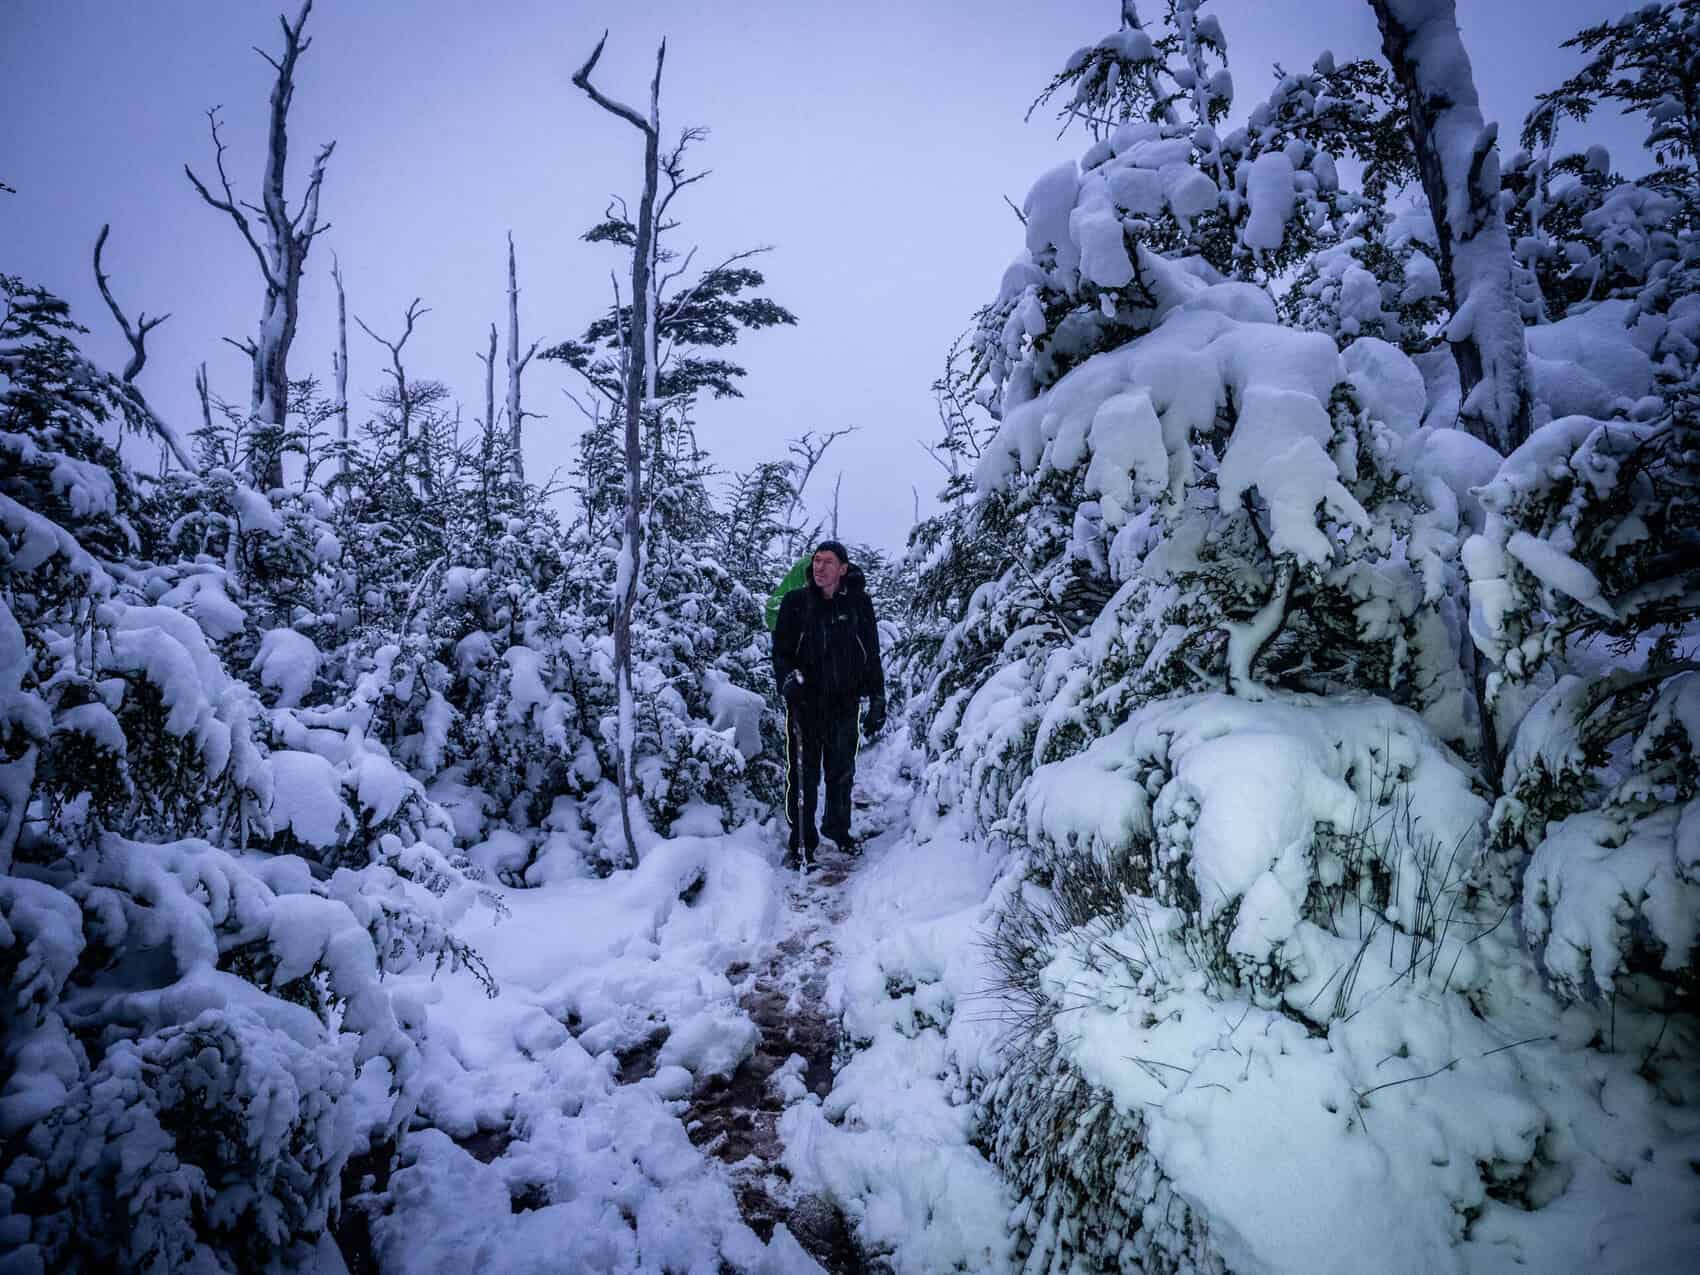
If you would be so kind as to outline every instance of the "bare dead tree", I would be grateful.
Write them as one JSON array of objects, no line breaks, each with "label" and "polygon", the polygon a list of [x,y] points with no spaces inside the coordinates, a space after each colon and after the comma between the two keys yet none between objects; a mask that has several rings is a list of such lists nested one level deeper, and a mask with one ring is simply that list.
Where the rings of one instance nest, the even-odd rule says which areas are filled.
[{"label": "bare dead tree", "polygon": [[[285,46],[278,57],[256,50],[277,73],[271,94],[267,160],[262,181],[261,206],[236,197],[225,166],[226,146],[219,133],[218,107],[208,111],[219,189],[217,195],[185,164],[185,173],[206,204],[228,215],[255,256],[266,288],[257,335],[240,341],[225,339],[249,355],[253,369],[251,412],[256,420],[279,431],[283,428],[288,405],[287,357],[297,329],[301,275],[313,240],[330,227],[319,223],[319,200],[325,169],[336,143],[325,143],[313,163],[300,206],[291,213],[285,194],[288,112],[293,97],[296,63],[312,42],[302,34],[313,0],[305,0],[293,24],[280,14]],[[282,485],[282,450],[271,448],[263,475],[255,475],[268,487]],[[266,239],[262,245],[249,214],[259,218]]]},{"label": "bare dead tree", "polygon": [[[379,335],[356,314],[355,321],[368,335],[389,351],[391,364],[388,373],[393,381],[401,450],[404,461],[412,435],[412,425],[415,396],[408,380],[401,353],[413,333],[417,320],[431,310],[422,306],[421,299],[416,297],[410,303],[404,315],[404,324],[401,336],[393,341]],[[432,478],[429,464],[420,464],[418,479],[420,491],[428,494],[432,486]]]},{"label": "bare dead tree", "polygon": [[213,427],[211,405],[211,397],[206,364],[204,360],[198,367],[195,377],[195,387],[201,408],[203,428],[210,436]]},{"label": "bare dead tree", "polygon": [[788,442],[788,449],[795,458],[792,463],[795,477],[784,520],[787,530],[786,557],[795,558],[802,547],[799,542],[804,533],[795,521],[806,487],[828,448],[838,439],[856,431],[857,426],[848,426],[817,436],[812,430]]},{"label": "bare dead tree", "polygon": [[516,485],[523,489],[525,479],[522,448],[522,424],[526,416],[536,414],[524,412],[521,403],[521,376],[541,343],[535,340],[522,356],[519,352],[518,290],[514,242],[511,230],[508,235],[508,307],[507,408],[510,437],[511,462]]},{"label": "bare dead tree", "polygon": [[121,376],[140,423],[161,441],[168,451],[187,472],[194,473],[195,467],[184,451],[174,432],[154,411],[135,382],[147,359],[145,344],[147,334],[172,316],[165,314],[150,318],[143,311],[138,311],[136,323],[132,325],[116,301],[110,289],[109,280],[102,267],[102,253],[111,228],[109,223],[102,226],[94,246],[93,263],[98,287],[131,349],[131,356]]},{"label": "bare dead tree", "polygon": [[660,90],[666,50],[665,39],[658,47],[647,118],[621,102],[608,98],[590,82],[607,40],[606,31],[572,81],[600,107],[638,129],[644,136],[644,182],[632,259],[631,328],[624,342],[626,495],[624,542],[619,560],[614,628],[618,701],[619,780],[622,822],[628,855],[635,861],[637,852],[630,811],[633,777],[635,713],[632,679],[631,624],[637,596],[641,559],[641,413],[645,400],[654,396],[654,362],[646,358],[654,341],[649,326],[652,256],[655,239],[655,207],[659,182]]},{"label": "bare dead tree", "polygon": [[[1500,200],[1501,187],[1496,125],[1484,124],[1452,0],[1369,0],[1382,32],[1383,51],[1405,96],[1419,174],[1437,236],[1440,272],[1455,314],[1447,333],[1460,379],[1461,401],[1460,426],[1507,454],[1529,436],[1531,421],[1524,330],[1512,287],[1512,248]],[[1462,137],[1471,141],[1467,152],[1455,143]]]},{"label": "bare dead tree", "polygon": [[486,435],[493,439],[497,425],[495,398],[495,369],[498,340],[496,323],[492,322],[488,333],[488,352],[476,355],[485,366],[485,411],[483,426]]},{"label": "bare dead tree", "polygon": [[411,435],[412,399],[402,357],[402,350],[413,333],[417,320],[431,310],[423,306],[421,298],[416,297],[410,302],[404,315],[404,324],[401,336],[393,341],[378,334],[357,315],[354,320],[370,337],[388,350],[391,357],[391,366],[388,373],[394,381],[402,442],[406,442]]},{"label": "bare dead tree", "polygon": [[340,263],[333,253],[332,277],[337,291],[337,325],[338,343],[333,355],[336,395],[336,413],[338,420],[338,439],[343,449],[340,455],[339,470],[346,472],[348,465],[347,447],[350,436],[349,404],[347,387],[348,379],[347,316],[344,281],[340,271]]}]

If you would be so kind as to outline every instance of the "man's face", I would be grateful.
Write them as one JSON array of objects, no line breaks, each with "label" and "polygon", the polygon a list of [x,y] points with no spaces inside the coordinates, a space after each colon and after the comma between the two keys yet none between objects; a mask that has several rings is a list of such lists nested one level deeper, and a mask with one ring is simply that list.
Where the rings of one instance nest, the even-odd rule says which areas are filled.
[{"label": "man's face", "polygon": [[834,593],[848,569],[848,564],[840,560],[832,550],[822,550],[815,553],[812,560],[812,573],[815,584],[824,592],[830,595]]}]

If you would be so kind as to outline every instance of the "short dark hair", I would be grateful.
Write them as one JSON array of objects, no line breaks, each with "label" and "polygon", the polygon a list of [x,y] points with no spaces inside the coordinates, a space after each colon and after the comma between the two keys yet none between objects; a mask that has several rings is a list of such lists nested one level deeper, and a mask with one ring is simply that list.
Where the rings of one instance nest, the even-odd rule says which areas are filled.
[{"label": "short dark hair", "polygon": [[820,542],[814,551],[817,554],[824,551],[830,551],[838,557],[841,563],[848,564],[850,560],[850,556],[842,543],[836,540],[829,539]]}]

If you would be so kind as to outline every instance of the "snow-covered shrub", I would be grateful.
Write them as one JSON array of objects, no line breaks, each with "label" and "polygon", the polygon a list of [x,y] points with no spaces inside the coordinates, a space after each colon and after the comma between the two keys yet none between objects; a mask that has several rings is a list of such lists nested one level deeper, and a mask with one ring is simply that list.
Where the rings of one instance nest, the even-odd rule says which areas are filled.
[{"label": "snow-covered shrub", "polygon": [[[1137,920],[1152,889],[1153,846],[1149,835],[1070,837],[1060,846],[1045,841],[1031,851],[1027,882],[1010,896],[987,943],[1012,1024],[1007,1046],[1010,1061],[980,1099],[990,1128],[991,1153],[1023,1201],[1011,1223],[1018,1233],[1018,1256],[1033,1270],[1068,1270],[1078,1259],[1094,1270],[1223,1270],[1201,1233],[1204,1225],[1173,1192],[1146,1146],[1142,1113],[1122,1109],[1094,1086],[1071,1059],[1047,971],[1061,948],[1076,947],[1104,976],[1135,985],[1159,975]],[[1118,931],[1136,937],[1125,949],[1113,940]]]},{"label": "snow-covered shrub", "polygon": [[1477,724],[1467,678],[1459,539],[1470,530],[1461,489],[1487,465],[1463,434],[1422,426],[1422,375],[1395,347],[1364,337],[1340,354],[1329,339],[1280,327],[1266,295],[1244,284],[1205,284],[1180,264],[1142,255],[1155,306],[1153,330],[1124,346],[1092,356],[1038,398],[1008,410],[977,471],[982,494],[968,518],[969,537],[1009,547],[1000,574],[977,589],[936,656],[932,741],[941,801],[968,800],[986,827],[994,825],[1027,772],[1109,731],[1143,700],[1219,686],[1249,696],[1274,687],[1314,693],[1381,692],[1418,709],[1445,738],[1473,748]]},{"label": "snow-covered shrub", "polygon": [[368,885],[353,873],[319,884],[297,858],[241,860],[204,842],[139,843],[108,835],[79,874],[47,869],[8,883],[11,897],[32,907],[8,909],[8,930],[26,954],[21,969],[33,1014],[7,1034],[15,1069],[0,1102],[10,1154],[3,1179],[21,1213],[34,1217],[26,1245],[49,1266],[117,1263],[138,1269],[183,1269],[203,1249],[225,1270],[249,1269],[324,1231],[339,1201],[341,1164],[372,1135],[393,1137],[413,1112],[421,1014],[416,1006],[395,1004],[379,982],[381,968],[406,966],[393,942],[382,963],[372,935],[387,933]]},{"label": "snow-covered shrub", "polygon": [[[1625,195],[1614,296],[1551,313],[1527,338],[1535,436],[1510,459],[1453,426],[1461,408],[1433,229],[1387,202],[1414,174],[1396,99],[1380,72],[1351,82],[1325,58],[1310,77],[1286,77],[1240,138],[1159,121],[1188,102],[1160,89],[1169,64],[1135,24],[1070,63],[1098,141],[1079,164],[1042,177],[1025,207],[1028,242],[978,329],[979,398],[997,422],[976,463],[975,486],[910,545],[923,611],[951,621],[919,664],[930,799],[1009,851],[1027,879],[1003,906],[991,940],[1015,1005],[1009,1041],[984,1077],[985,1140],[1027,1200],[1018,1219],[1027,1269],[1332,1269],[1338,1254],[1399,1254],[1390,1269],[1452,1269],[1478,1218],[1502,1206],[1540,1210],[1581,1170],[1564,1130],[1573,1125],[1567,1053],[1609,1034],[1577,1007],[1550,1048],[1561,1013],[1520,944],[1528,936],[1564,994],[1634,990],[1626,1002],[1686,1014],[1697,908],[1680,821],[1696,790],[1685,717],[1694,633],[1689,602],[1692,337],[1681,289],[1683,234],[1655,199]],[[1288,184],[1304,236],[1259,238],[1238,196],[1276,152],[1316,184]],[[1137,171],[1164,146],[1174,182],[1200,177],[1221,200],[1172,236],[1160,201],[1141,220],[1121,196],[1182,189]],[[1690,1079],[1641,1021],[1643,1075],[1676,1096]],[[1325,198],[1324,160],[1351,155],[1373,165],[1360,192]],[[1271,302],[1267,262],[1297,281],[1280,308]],[[1291,1181],[1318,1184],[1288,1226]],[[1575,235],[1606,232],[1594,217],[1576,201]],[[1196,6],[1173,6],[1177,37]]]},{"label": "snow-covered shrub", "polygon": [[[1519,900],[1530,942],[1561,993],[1665,1011],[1692,1006],[1700,963],[1700,884],[1691,807],[1697,783],[1692,702],[1700,595],[1693,585],[1697,519],[1696,417],[1700,311],[1694,292],[1700,253],[1691,218],[1696,196],[1694,54],[1700,34],[1692,4],[1648,5],[1581,32],[1572,41],[1592,56],[1583,69],[1544,98],[1525,124],[1517,206],[1527,209],[1519,247],[1539,284],[1543,323],[1528,330],[1534,386],[1548,419],[1480,491],[1486,524],[1466,545],[1474,640],[1490,664],[1485,687],[1504,745],[1484,886],[1508,900]],[[1603,149],[1552,159],[1562,121],[1584,121],[1605,101],[1644,117],[1656,170],[1632,183],[1614,176]]]},{"label": "snow-covered shrub", "polygon": [[1446,298],[1432,243],[1433,229],[1426,208],[1412,210],[1413,215],[1392,218],[1377,204],[1363,210],[1344,230],[1344,237],[1313,255],[1279,301],[1283,318],[1296,327],[1327,332],[1343,349],[1360,336],[1376,337],[1398,346],[1414,356],[1435,347]]},{"label": "snow-covered shrub", "polygon": [[327,1229],[340,1195],[340,1172],[350,1144],[340,1100],[348,1082],[347,1061],[322,1040],[299,1041],[249,1012],[206,1010],[188,1022],[130,1040],[119,1040],[28,1136],[29,1155],[14,1166],[14,1207],[42,1219],[31,1235],[32,1259],[52,1269],[120,1268],[139,1271],[256,1270]]},{"label": "snow-covered shrub", "polygon": [[[1328,1262],[1328,1252],[1402,1253],[1397,1270],[1444,1265],[1467,1217],[1492,1197],[1543,1203],[1562,1181],[1547,1171],[1553,1125],[1490,1018],[1524,961],[1502,905],[1469,887],[1485,806],[1448,750],[1411,714],[1376,698],[1236,697],[1215,693],[1149,703],[1080,754],[1041,767],[1021,788],[1010,836],[1024,847],[1027,880],[1004,906],[990,940],[1012,1007],[1003,1058],[982,1099],[993,1153],[1026,1199],[1017,1219],[1029,1270],[1303,1269]],[[1312,1192],[1295,1224],[1266,1224],[1298,1179]],[[1446,1154],[1412,1156],[1410,1138],[1431,1138]]]},{"label": "snow-covered shrub", "polygon": [[[1475,640],[1494,665],[1487,688],[1510,736],[1491,834],[1499,851],[1487,883],[1507,899],[1522,889],[1524,925],[1551,975],[1571,995],[1613,990],[1624,974],[1653,971],[1691,995],[1700,965],[1700,876],[1693,826],[1683,816],[1697,789],[1694,639],[1700,604],[1692,579],[1700,475],[1694,472],[1694,428],[1685,408],[1669,415],[1656,397],[1641,401],[1640,419],[1561,418],[1539,430],[1508,459],[1481,496],[1489,514],[1483,533],[1468,543]],[[1609,658],[1613,648],[1635,658]]]},{"label": "snow-covered shrub", "polygon": [[[10,279],[0,340],[0,654],[0,1018],[6,1026],[0,1109],[6,1255],[26,1268],[251,1269],[301,1260],[339,1207],[341,1166],[353,1152],[397,1138],[415,1112],[423,1008],[391,997],[380,976],[419,964],[489,973],[447,925],[475,896],[456,865],[448,819],[392,759],[379,730],[396,648],[380,649],[348,688],[325,684],[326,655],[304,630],[335,633],[310,606],[289,625],[259,631],[254,616],[280,614],[265,593],[266,571],[247,566],[235,511],[248,510],[260,535],[279,507],[229,475],[165,485],[140,502],[135,477],[100,436],[126,404],[126,388],[77,353],[63,304]],[[173,533],[166,491],[184,497],[186,514]],[[252,685],[231,674],[226,658],[239,654]]]}]

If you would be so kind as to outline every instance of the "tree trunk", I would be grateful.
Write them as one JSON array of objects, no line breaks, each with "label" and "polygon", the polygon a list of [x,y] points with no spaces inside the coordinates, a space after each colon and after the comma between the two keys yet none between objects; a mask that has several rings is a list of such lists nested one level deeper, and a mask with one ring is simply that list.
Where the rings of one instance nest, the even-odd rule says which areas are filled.
[{"label": "tree trunk", "polygon": [[1454,311],[1446,333],[1459,372],[1461,397],[1460,426],[1506,454],[1527,438],[1530,428],[1530,406],[1523,327],[1513,291],[1511,246],[1499,200],[1501,185],[1495,125],[1484,125],[1468,56],[1457,27],[1454,0],[1369,0],[1382,31],[1384,52],[1407,101],[1412,139],[1422,184],[1436,229],[1441,273]]},{"label": "tree trunk", "polygon": [[644,187],[638,217],[632,267],[632,316],[630,329],[625,335],[626,359],[624,385],[626,488],[623,537],[614,592],[614,627],[618,713],[618,773],[622,826],[628,854],[634,862],[638,856],[630,809],[634,786],[635,699],[632,672],[632,627],[641,567],[641,429],[646,387],[651,384],[649,368],[651,257],[655,241],[655,208],[659,179],[659,97],[666,47],[664,40],[658,50],[647,118],[603,95],[590,84],[591,74],[603,50],[607,34],[572,80],[604,109],[627,120],[645,134]]},{"label": "tree trunk", "polygon": [[338,344],[334,360],[336,384],[336,409],[338,421],[338,439],[343,448],[339,456],[339,471],[346,473],[348,466],[347,446],[350,438],[349,406],[347,388],[348,374],[347,319],[345,291],[339,263],[333,260],[332,276],[336,286],[337,304]]},{"label": "tree trunk", "polygon": [[522,356],[519,351],[518,289],[514,242],[510,231],[508,238],[508,336],[506,405],[508,414],[510,458],[515,485],[523,491],[525,480],[522,447],[522,426],[525,415],[521,402],[521,376],[537,347],[536,342]]}]

